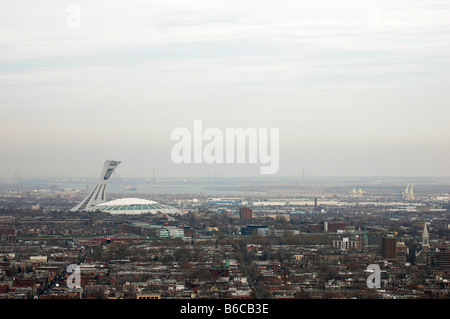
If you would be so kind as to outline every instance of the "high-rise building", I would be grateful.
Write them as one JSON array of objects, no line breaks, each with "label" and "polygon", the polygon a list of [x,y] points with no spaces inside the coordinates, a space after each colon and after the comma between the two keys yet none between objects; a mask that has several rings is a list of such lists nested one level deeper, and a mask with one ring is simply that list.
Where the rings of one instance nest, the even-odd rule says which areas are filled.
[{"label": "high-rise building", "polygon": [[249,220],[253,219],[253,211],[248,207],[241,207],[240,210],[239,215],[240,213],[240,219],[243,220]]},{"label": "high-rise building", "polygon": [[386,234],[382,239],[382,257],[386,259],[387,260],[396,260],[396,239],[394,235],[392,234]]},{"label": "high-rise building", "polygon": [[363,242],[361,239],[357,238],[353,238],[351,239],[346,237],[341,240],[333,240],[333,248],[341,249],[342,250],[347,250],[351,249],[362,250],[363,248]]},{"label": "high-rise building", "polygon": [[436,264],[437,268],[444,269],[450,269],[450,251],[446,249],[442,249],[438,251],[437,252]]}]

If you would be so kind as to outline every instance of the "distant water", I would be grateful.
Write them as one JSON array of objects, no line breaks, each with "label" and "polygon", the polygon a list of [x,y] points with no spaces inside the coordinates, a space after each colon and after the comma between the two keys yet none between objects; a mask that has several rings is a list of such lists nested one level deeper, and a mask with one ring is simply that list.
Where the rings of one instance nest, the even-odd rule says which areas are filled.
[{"label": "distant water", "polygon": [[[244,193],[248,195],[257,195],[262,193],[259,191],[250,189],[242,191],[242,183],[216,183],[206,180],[201,181],[197,180],[193,181],[190,180],[149,182],[144,180],[130,180],[129,183],[118,181],[108,183],[107,192],[112,193],[131,194],[199,194],[222,195],[242,195]],[[49,187],[61,189],[66,191],[77,190],[81,191],[92,190],[96,184],[96,180],[80,182],[54,180],[41,183],[39,185],[45,185]],[[135,189],[127,189],[128,186],[131,186]]]},{"label": "distant water", "polygon": [[[305,180],[301,177],[276,177],[232,178],[163,178],[155,180],[148,178],[126,178],[113,176],[107,187],[107,193],[134,194],[202,194],[216,196],[232,196],[275,194],[287,194],[308,189],[327,189],[334,192],[338,189],[347,191],[357,187],[393,187],[394,192],[402,191],[407,184],[419,184],[422,189],[429,185],[446,189],[449,184],[449,178],[417,177],[412,178],[404,177],[309,177]],[[45,188],[54,191],[60,190],[69,191],[74,191],[78,190],[84,192],[88,189],[92,190],[98,182],[96,178],[41,178],[22,181],[21,190],[26,191]],[[3,186],[12,190],[18,186],[7,182]],[[128,190],[129,185],[136,190]]]}]

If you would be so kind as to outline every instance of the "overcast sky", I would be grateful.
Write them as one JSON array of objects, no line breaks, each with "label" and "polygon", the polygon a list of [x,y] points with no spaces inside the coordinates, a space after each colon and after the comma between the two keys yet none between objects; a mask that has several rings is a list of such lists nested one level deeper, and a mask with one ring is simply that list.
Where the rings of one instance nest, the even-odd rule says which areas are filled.
[{"label": "overcast sky", "polygon": [[105,1],[20,0],[3,3],[0,14],[0,178],[14,178],[14,172],[21,172],[22,178],[46,176],[98,176],[105,159],[123,161],[117,171],[120,176],[152,176],[153,167],[159,176],[259,176],[261,164],[187,164],[175,165],[171,159],[171,132],[177,127],[185,127],[192,131],[194,120],[202,120],[204,128],[280,128],[280,166],[277,176],[301,176],[303,167],[307,175],[336,176],[450,176],[450,2],[446,0],[401,1],[197,0],[149,0]]}]

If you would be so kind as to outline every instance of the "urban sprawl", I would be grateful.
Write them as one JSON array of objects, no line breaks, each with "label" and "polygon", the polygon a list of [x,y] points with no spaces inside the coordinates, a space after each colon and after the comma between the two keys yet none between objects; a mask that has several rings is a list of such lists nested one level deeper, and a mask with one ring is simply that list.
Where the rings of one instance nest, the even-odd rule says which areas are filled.
[{"label": "urban sprawl", "polygon": [[[119,209],[113,213],[102,211],[69,211],[88,194],[87,190],[67,190],[60,186],[21,185],[20,191],[13,184],[1,184],[0,195],[0,299],[209,299],[261,299],[329,298],[438,299],[450,297],[450,226],[448,193],[430,183],[420,183],[413,185],[397,184],[384,187],[381,183],[352,188],[346,184],[335,187],[316,185],[299,186],[297,195],[280,189],[275,193],[265,190],[260,195],[214,196],[205,193],[193,194],[147,194],[133,188],[126,194],[116,193],[107,195],[110,200],[133,196],[154,201],[165,207],[177,208],[180,214],[155,213],[127,214]],[[378,265],[380,270],[380,287],[370,287],[366,281],[373,272],[368,265]]]}]

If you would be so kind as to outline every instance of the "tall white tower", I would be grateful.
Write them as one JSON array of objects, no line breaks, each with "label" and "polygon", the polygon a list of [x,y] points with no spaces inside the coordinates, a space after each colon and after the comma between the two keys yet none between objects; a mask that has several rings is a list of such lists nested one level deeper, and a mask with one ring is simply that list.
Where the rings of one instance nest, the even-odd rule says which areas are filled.
[{"label": "tall white tower", "polygon": [[106,192],[106,187],[107,183],[113,172],[118,166],[121,162],[120,161],[106,160],[101,174],[97,184],[90,194],[77,205],[70,210],[71,212],[80,211],[86,211],[93,210],[93,207],[103,202],[106,202],[105,194]]},{"label": "tall white tower", "polygon": [[422,264],[427,264],[428,260],[427,259],[427,255],[428,255],[430,251],[429,238],[429,234],[427,229],[426,220],[424,220],[424,227],[422,237],[422,249],[420,252],[416,253],[416,257],[417,263]]},{"label": "tall white tower", "polygon": [[424,226],[422,238],[422,246],[424,249],[428,251],[429,247],[429,236],[426,224],[426,221],[424,221]]}]

